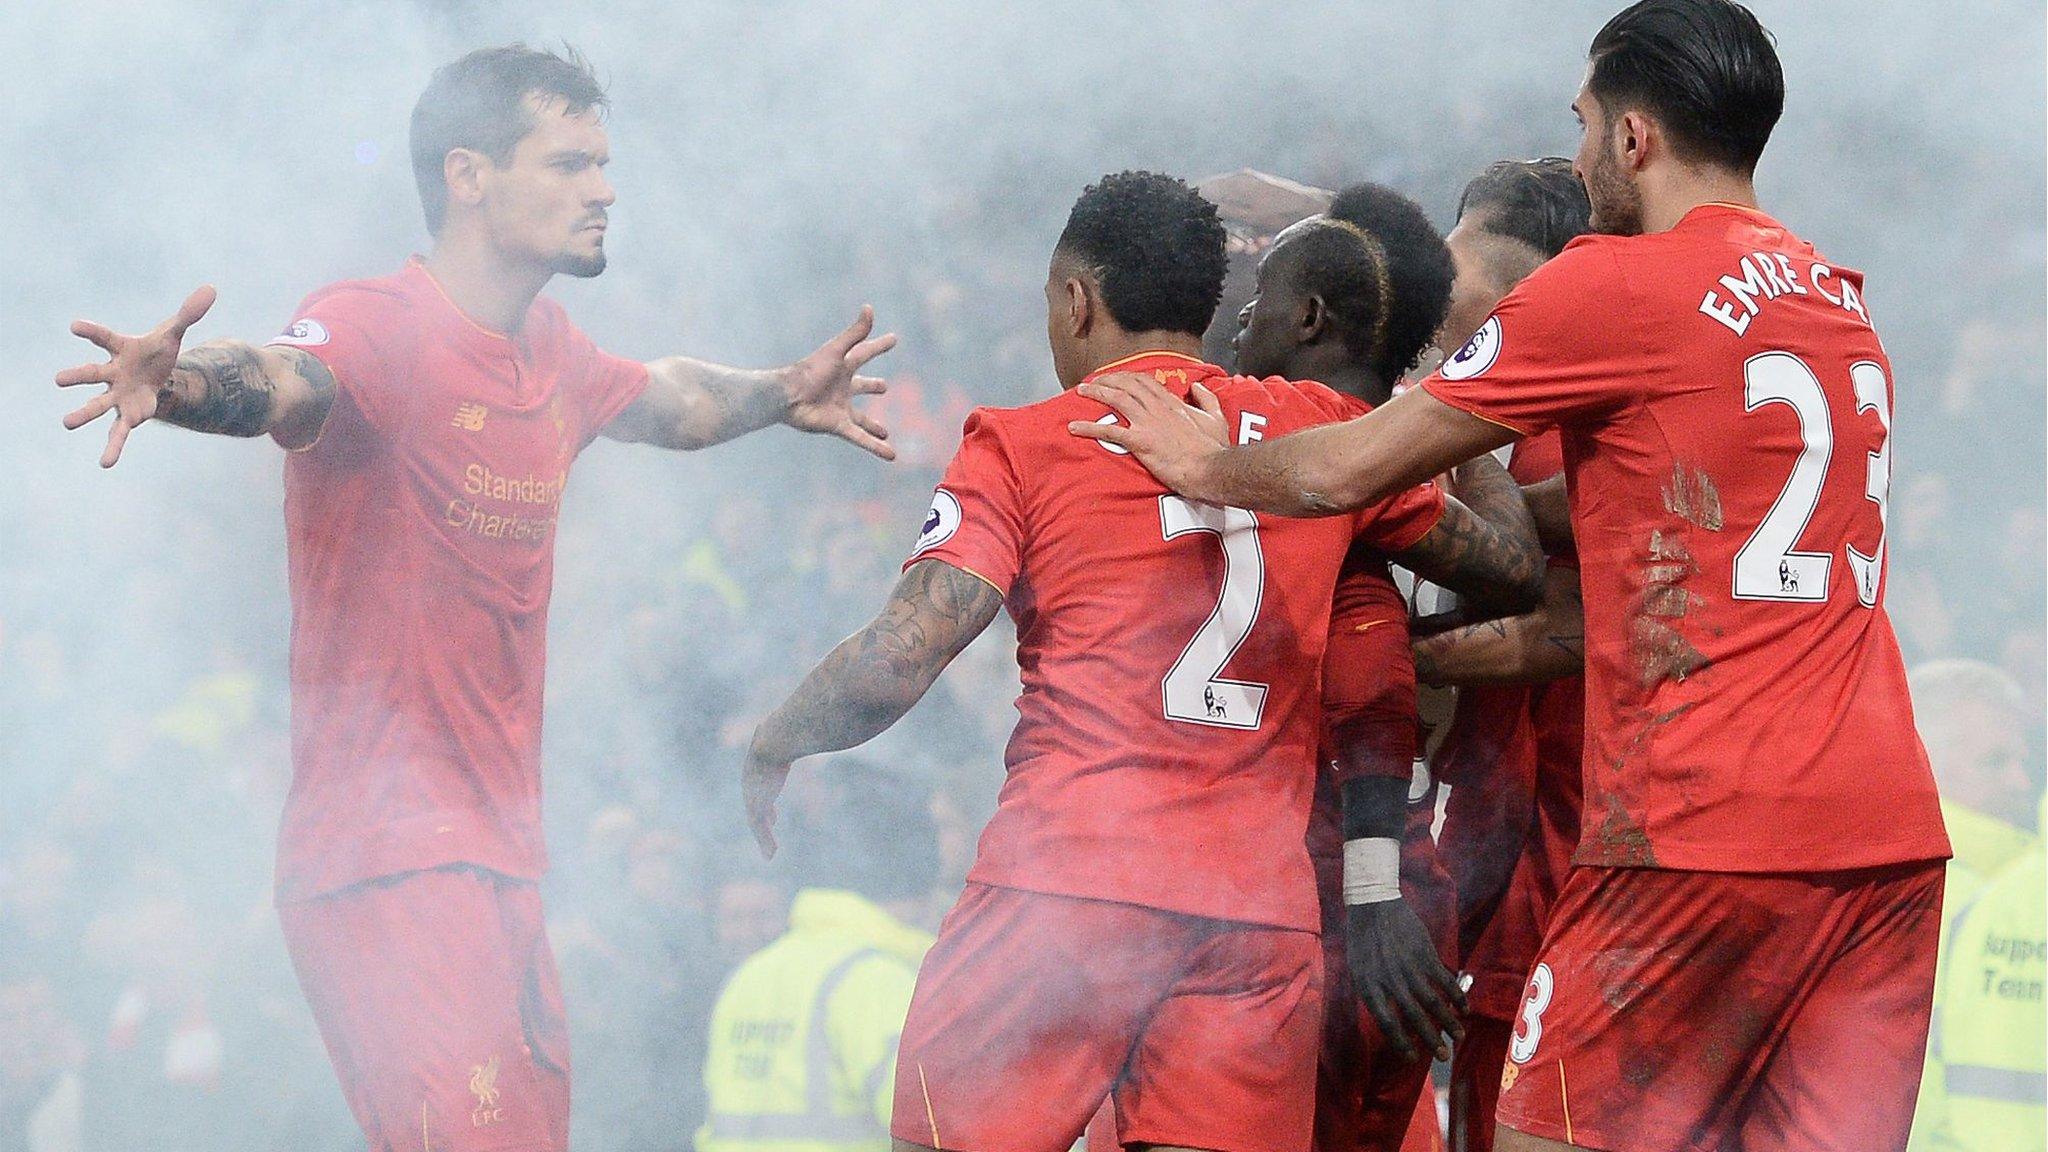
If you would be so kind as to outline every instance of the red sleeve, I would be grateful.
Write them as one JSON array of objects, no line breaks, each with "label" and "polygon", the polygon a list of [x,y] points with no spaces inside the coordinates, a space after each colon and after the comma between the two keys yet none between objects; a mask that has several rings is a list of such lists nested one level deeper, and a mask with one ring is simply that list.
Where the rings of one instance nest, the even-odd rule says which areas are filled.
[{"label": "red sleeve", "polygon": [[556,305],[551,308],[559,325],[563,390],[580,415],[579,449],[589,444],[609,422],[644,393],[650,372],[644,363],[619,357],[599,349]]},{"label": "red sleeve", "polygon": [[1390,553],[1405,550],[1427,535],[1443,518],[1445,507],[1445,492],[1434,482],[1428,482],[1395,494],[1355,512],[1355,538],[1379,550]]},{"label": "red sleeve", "polygon": [[1375,568],[1347,568],[1336,588],[1323,674],[1323,709],[1327,746],[1334,752],[1337,782],[1367,776],[1411,779],[1418,741],[1416,689],[1405,603],[1380,564]]},{"label": "red sleeve", "polygon": [[1518,285],[1465,345],[1420,385],[1438,400],[1525,436],[1559,425],[1598,418],[1623,408],[1636,397],[1641,374],[1630,367],[1640,363],[1636,321],[1631,317],[1626,283],[1610,237],[1578,239]]},{"label": "red sleeve", "polygon": [[1023,503],[1016,469],[989,410],[975,410],[965,422],[962,441],[936,490],[917,542],[904,566],[936,558],[983,579],[1007,596],[1019,572],[1024,531]]},{"label": "red sleeve", "polygon": [[295,347],[319,360],[337,382],[336,402],[312,447],[324,447],[324,454],[349,453],[376,441],[391,441],[404,423],[409,390],[401,384],[412,375],[416,331],[410,308],[399,295],[369,287],[342,285],[319,289],[301,303],[291,324],[268,344]]}]

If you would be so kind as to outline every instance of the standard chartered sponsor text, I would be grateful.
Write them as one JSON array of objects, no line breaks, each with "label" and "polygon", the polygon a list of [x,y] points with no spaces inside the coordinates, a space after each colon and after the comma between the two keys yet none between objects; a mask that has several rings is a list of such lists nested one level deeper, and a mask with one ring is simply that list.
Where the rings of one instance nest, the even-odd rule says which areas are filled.
[{"label": "standard chartered sponsor text", "polygon": [[[449,500],[443,518],[451,526],[491,539],[538,542],[546,539],[557,519],[555,512],[566,482],[566,470],[549,477],[510,477],[495,472],[482,463],[471,463],[464,468],[462,488],[465,495]],[[477,502],[483,500],[544,507],[548,513],[536,516],[519,515],[515,512],[494,512]]]}]

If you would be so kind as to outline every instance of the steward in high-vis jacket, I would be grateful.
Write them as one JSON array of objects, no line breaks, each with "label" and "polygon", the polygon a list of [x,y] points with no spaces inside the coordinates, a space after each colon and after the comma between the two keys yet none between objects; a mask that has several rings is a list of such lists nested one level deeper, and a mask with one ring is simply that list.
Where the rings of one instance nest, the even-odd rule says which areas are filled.
[{"label": "steward in high-vis jacket", "polygon": [[1947,1100],[1947,1133],[1955,1147],[1975,1152],[2040,1152],[2048,1138],[2048,1060],[2043,1057],[2048,1015],[2044,1015],[2044,981],[2048,979],[2048,855],[2037,839],[2031,850],[1987,883],[1958,915],[1948,945],[1939,1033]]},{"label": "steward in high-vis jacket", "polygon": [[894,774],[842,757],[817,771],[815,791],[788,796],[792,827],[785,839],[803,887],[794,898],[787,933],[743,963],[726,984],[712,1013],[705,1073],[709,1113],[696,1138],[697,1152],[887,1152],[897,1044],[930,934],[905,922],[928,906],[939,863],[929,790]]}]

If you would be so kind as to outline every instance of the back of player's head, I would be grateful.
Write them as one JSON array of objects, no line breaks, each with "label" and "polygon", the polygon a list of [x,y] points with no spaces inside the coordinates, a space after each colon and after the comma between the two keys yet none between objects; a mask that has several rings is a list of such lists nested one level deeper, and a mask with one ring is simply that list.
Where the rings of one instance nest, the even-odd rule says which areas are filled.
[{"label": "back of player's head", "polygon": [[410,150],[417,185],[429,231],[438,234],[444,220],[448,198],[443,166],[448,152],[460,148],[482,153],[499,165],[508,162],[517,143],[532,129],[534,121],[529,96],[560,104],[570,115],[608,107],[608,98],[587,60],[571,47],[560,54],[515,44],[476,50],[436,70],[413,110],[410,129]]},{"label": "back of player's head", "polygon": [[1485,231],[1526,243],[1545,259],[1556,255],[1570,240],[1589,231],[1590,203],[1585,187],[1574,171],[1569,158],[1547,157],[1528,160],[1503,160],[1493,163],[1463,188],[1456,212],[1461,222],[1471,215],[1483,221]]},{"label": "back of player's head", "polygon": [[1128,332],[1167,331],[1200,337],[1208,326],[1222,292],[1227,266],[1225,229],[1214,205],[1178,178],[1150,172],[1128,171],[1109,175],[1086,188],[1074,205],[1055,251],[1085,267],[1097,282],[1104,305],[1118,326]]},{"label": "back of player's head", "polygon": [[1589,53],[1588,90],[1610,111],[1636,105],[1654,116],[1671,138],[1678,157],[1752,173],[1784,106],[1783,72],[1770,36],[1749,9],[1730,0],[1642,0],[1613,17],[1594,38]]},{"label": "back of player's head", "polygon": [[802,886],[848,889],[878,901],[923,897],[934,888],[940,869],[938,833],[933,811],[933,790],[919,779],[851,757],[837,757],[821,767],[800,800],[790,804],[793,878]]},{"label": "back of player's head", "polygon": [[[1354,231],[1369,243],[1362,245],[1364,260],[1352,259],[1350,266],[1374,282],[1371,294],[1355,281],[1350,306],[1340,306],[1336,296],[1324,291],[1324,299],[1345,327],[1345,339],[1354,356],[1385,381],[1395,381],[1412,366],[1433,337],[1447,307],[1455,271],[1452,256],[1418,204],[1402,194],[1379,184],[1359,183],[1337,192],[1326,214],[1328,219]],[[1370,313],[1360,310],[1370,300]]]}]

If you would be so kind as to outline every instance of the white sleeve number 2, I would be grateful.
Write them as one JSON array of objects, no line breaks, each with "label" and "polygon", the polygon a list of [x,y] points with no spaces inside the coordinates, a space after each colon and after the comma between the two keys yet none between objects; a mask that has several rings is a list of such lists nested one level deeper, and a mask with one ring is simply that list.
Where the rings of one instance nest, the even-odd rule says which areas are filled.
[{"label": "white sleeve number 2", "polygon": [[1212,726],[1249,730],[1258,729],[1268,691],[1267,684],[1221,679],[1221,671],[1242,644],[1256,622],[1263,594],[1264,564],[1256,517],[1246,510],[1193,502],[1176,495],[1159,497],[1163,538],[1169,541],[1188,533],[1213,533],[1221,541],[1225,562],[1221,594],[1217,605],[1168,672],[1162,684],[1164,711],[1169,719]]},{"label": "white sleeve number 2", "polygon": [[[1750,413],[1770,404],[1787,404],[1796,413],[1802,446],[1787,482],[1760,525],[1734,557],[1733,592],[1736,598],[1796,602],[1821,602],[1827,598],[1833,553],[1795,550],[1818,505],[1833,449],[1833,429],[1825,390],[1809,365],[1788,352],[1767,352],[1750,358],[1745,365],[1745,407]],[[1877,452],[1867,454],[1866,496],[1879,507],[1880,535],[1873,555],[1866,556],[1851,545],[1845,545],[1861,604],[1875,607],[1883,554],[1883,530],[1888,514],[1890,416],[1886,376],[1879,364],[1864,360],[1851,366],[1850,374],[1858,412],[1875,411],[1884,433]]]}]

